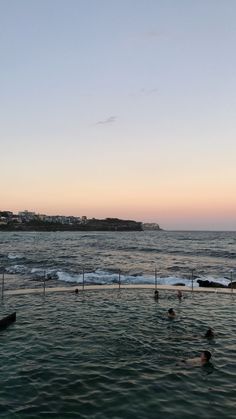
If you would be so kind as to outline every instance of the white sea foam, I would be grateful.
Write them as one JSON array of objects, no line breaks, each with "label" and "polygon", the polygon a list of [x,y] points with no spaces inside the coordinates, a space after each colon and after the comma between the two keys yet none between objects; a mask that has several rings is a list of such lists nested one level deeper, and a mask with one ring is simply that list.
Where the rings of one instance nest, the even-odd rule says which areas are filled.
[{"label": "white sea foam", "polygon": [[[85,283],[98,284],[114,284],[119,282],[119,274],[100,270],[93,272],[89,272],[84,274],[84,279]],[[155,284],[155,280],[154,276],[146,275],[125,275],[121,274],[120,277],[120,282],[124,284]],[[186,286],[192,286],[192,281],[188,279],[182,277],[172,276],[166,277],[157,277],[157,285],[171,285],[182,284]],[[57,271],[57,275],[58,280],[67,282],[83,283],[83,274],[72,274],[61,271]],[[198,279],[213,281],[227,286],[229,284],[229,280],[224,278],[202,277]],[[193,287],[199,287],[197,280],[198,278],[193,280]]]},{"label": "white sea foam", "polygon": [[[101,270],[97,270],[93,272],[84,272],[84,280],[85,284],[99,284],[103,285],[108,284],[118,284],[119,281],[124,284],[155,284],[155,280],[154,275],[140,274],[131,275],[129,274],[121,274],[119,278],[119,273]],[[64,282],[82,284],[83,280],[83,273],[72,273],[61,270],[50,268],[45,269],[43,268],[30,268],[24,265],[16,264],[6,268],[7,272],[12,274],[31,275],[36,279],[41,279],[45,277],[48,279],[52,279]],[[192,281],[186,278],[179,276],[166,276],[164,277],[157,277],[156,280],[158,285],[171,285],[182,284],[186,286],[192,286]],[[216,278],[208,276],[204,277],[194,278],[193,283],[193,287],[198,287],[199,285],[197,281],[198,279],[212,281],[228,286],[230,280],[223,277]]]},{"label": "white sea foam", "polygon": [[10,253],[7,255],[8,259],[13,260],[17,259],[21,259],[24,257],[22,256],[23,255]]},{"label": "white sea foam", "polygon": [[[100,284],[113,284],[119,282],[119,273],[111,273],[106,271],[98,270],[94,272],[84,273],[84,279],[85,283]],[[155,277],[148,275],[120,275],[120,282],[124,284],[155,284]],[[171,276],[173,277],[157,277],[157,284],[162,285],[175,285],[178,283],[180,283],[187,286],[191,285],[191,281],[184,278]],[[59,281],[69,282],[82,283],[83,279],[83,274],[72,274],[61,271],[57,271],[57,277]],[[193,286],[199,286],[195,279],[193,282]]]},{"label": "white sea foam", "polygon": [[50,279],[58,279],[58,274],[57,270],[52,268],[48,269],[38,268],[32,268],[30,271],[30,272],[33,276],[33,277],[37,279],[37,278],[42,279],[46,278],[47,280]]},{"label": "white sea foam", "polygon": [[6,270],[8,273],[15,274],[26,274],[28,271],[27,267],[24,265],[13,265],[8,267],[7,266]]},{"label": "white sea foam", "polygon": [[57,279],[60,281],[67,282],[71,282],[82,283],[82,275],[78,274],[79,275],[73,274],[74,275],[61,271],[57,271]]}]

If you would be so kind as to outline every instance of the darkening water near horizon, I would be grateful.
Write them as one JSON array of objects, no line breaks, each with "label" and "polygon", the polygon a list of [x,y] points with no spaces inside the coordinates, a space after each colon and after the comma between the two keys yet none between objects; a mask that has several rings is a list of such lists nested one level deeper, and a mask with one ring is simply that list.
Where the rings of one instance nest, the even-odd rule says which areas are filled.
[{"label": "darkening water near horizon", "polygon": [[[121,282],[126,283],[153,283],[155,268],[157,272],[157,280],[159,284],[169,284],[182,283],[189,285],[190,270],[194,269],[194,275],[204,279],[215,280],[228,285],[231,271],[233,271],[233,281],[236,271],[236,232],[198,232],[145,231],[143,232],[0,232],[0,268],[19,279],[12,286],[27,286],[35,280],[35,286],[45,275],[49,280],[47,285],[82,283],[82,269],[85,269],[85,283],[109,284],[117,282],[119,269],[121,273]],[[196,277],[193,285],[198,286]]]}]

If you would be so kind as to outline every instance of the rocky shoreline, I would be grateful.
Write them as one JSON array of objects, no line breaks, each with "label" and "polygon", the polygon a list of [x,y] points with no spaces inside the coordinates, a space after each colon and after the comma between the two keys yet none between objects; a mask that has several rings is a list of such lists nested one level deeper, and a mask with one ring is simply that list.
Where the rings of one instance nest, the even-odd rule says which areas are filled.
[{"label": "rocky shoreline", "polygon": [[71,225],[58,223],[54,223],[39,221],[33,221],[22,223],[11,223],[0,225],[0,231],[43,231],[47,232],[54,231],[141,231],[143,230],[141,222],[130,220],[124,220],[113,218],[109,218],[105,219],[89,219],[82,223],[76,223]]},{"label": "rocky shoreline", "polygon": [[206,280],[199,280],[201,279],[197,280],[199,287],[216,288],[236,288],[236,282],[232,282],[232,285],[231,282],[227,285],[222,284],[218,282]]}]

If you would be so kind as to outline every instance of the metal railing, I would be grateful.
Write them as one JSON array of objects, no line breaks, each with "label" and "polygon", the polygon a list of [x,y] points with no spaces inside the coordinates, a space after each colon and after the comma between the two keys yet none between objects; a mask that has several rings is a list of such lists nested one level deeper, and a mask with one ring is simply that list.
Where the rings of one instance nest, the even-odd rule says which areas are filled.
[{"label": "metal railing", "polygon": [[[82,276],[82,282],[74,284],[77,288],[81,286],[82,291],[86,290],[85,289],[85,285],[92,285],[91,282],[86,284],[85,277],[86,273],[84,268],[83,267],[80,273]],[[189,276],[185,276],[185,278],[192,282],[190,282],[191,291],[193,292],[194,288],[194,281],[197,277],[196,273],[196,269],[191,269]],[[119,269],[112,274],[117,276],[117,287],[120,291],[122,285],[121,276],[123,272]],[[1,291],[1,298],[3,299],[4,297],[6,277],[5,276],[5,271],[3,268],[2,272]],[[157,269],[155,268],[153,273],[150,277],[151,278],[153,274],[153,288],[156,290],[158,285],[158,282]],[[45,296],[47,287],[46,288],[46,283],[48,279],[46,271],[45,270],[42,281],[42,292]],[[233,270],[229,271],[229,276],[225,276],[226,279],[230,280],[230,284],[228,286],[231,290],[232,294],[234,290],[233,285]],[[33,288],[36,290],[40,289],[40,287]],[[22,288],[26,291],[30,288]],[[12,291],[12,289],[8,289],[7,291]],[[152,285],[152,284],[149,284],[149,288]],[[58,286],[58,289],[63,288]],[[18,288],[13,291],[19,290]],[[91,273],[91,271],[87,272],[87,273]],[[180,285],[179,283],[175,285]],[[114,286],[114,281],[113,284]],[[98,284],[93,284],[96,285]]]},{"label": "metal railing", "polygon": [[2,300],[4,296],[4,289],[5,283],[4,285],[5,281],[5,274],[3,270],[2,275],[2,285],[1,296]]}]

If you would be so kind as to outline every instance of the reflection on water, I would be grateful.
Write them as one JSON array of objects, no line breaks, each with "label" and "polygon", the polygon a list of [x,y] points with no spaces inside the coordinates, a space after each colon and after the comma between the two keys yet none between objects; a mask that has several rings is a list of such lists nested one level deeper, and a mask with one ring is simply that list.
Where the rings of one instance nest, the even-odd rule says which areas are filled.
[{"label": "reflection on water", "polygon": [[[0,333],[1,344],[0,393],[1,416],[9,418],[43,417],[76,418],[186,418],[233,418],[235,414],[236,391],[235,386],[236,371],[235,352],[235,318],[236,304],[233,296],[195,294],[180,301],[169,292],[161,292],[158,302],[154,300],[152,290],[122,290],[120,291],[87,291],[78,295],[70,294],[39,296],[10,297],[1,306],[1,316],[17,309],[17,322]],[[202,350],[209,350],[212,354],[212,362],[204,367],[186,368],[180,365],[180,360],[199,356]],[[171,302],[177,314],[175,319],[169,320],[166,314]],[[215,339],[209,340],[203,337],[209,326],[215,330]]]}]

